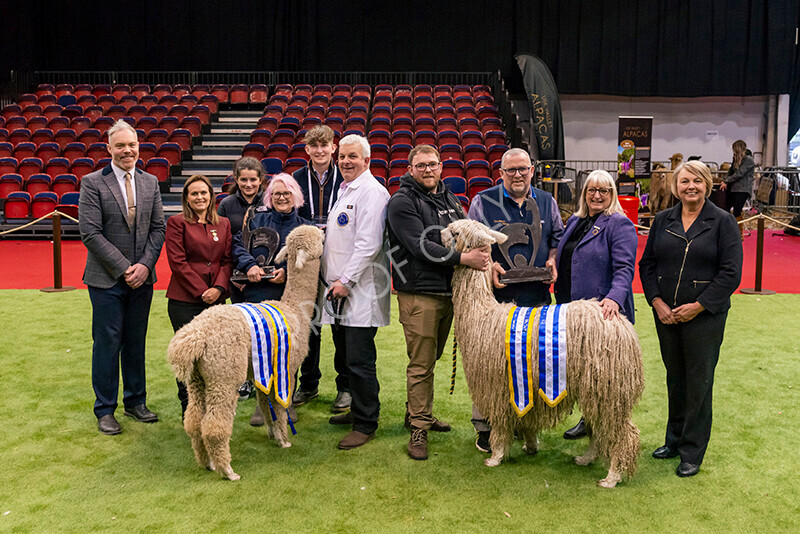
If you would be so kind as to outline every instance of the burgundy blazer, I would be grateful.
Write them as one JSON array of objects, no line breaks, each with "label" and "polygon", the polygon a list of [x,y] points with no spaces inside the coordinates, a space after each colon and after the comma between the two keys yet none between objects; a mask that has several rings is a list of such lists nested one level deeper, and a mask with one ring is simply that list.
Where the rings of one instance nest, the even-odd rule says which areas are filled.
[{"label": "burgundy blazer", "polygon": [[227,295],[232,268],[230,221],[224,217],[220,217],[217,225],[190,223],[185,220],[182,213],[170,217],[167,222],[165,247],[172,274],[166,294],[167,298],[185,302],[193,302],[202,303],[202,295],[208,288],[216,286],[223,289],[223,293],[218,302],[223,302]]}]

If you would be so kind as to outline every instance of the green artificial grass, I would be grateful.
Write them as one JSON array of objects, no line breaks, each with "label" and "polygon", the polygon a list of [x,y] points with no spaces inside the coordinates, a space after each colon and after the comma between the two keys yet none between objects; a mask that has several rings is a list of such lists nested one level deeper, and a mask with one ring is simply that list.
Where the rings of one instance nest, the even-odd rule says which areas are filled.
[{"label": "green artificial grass", "polygon": [[649,454],[662,443],[666,418],[666,389],[652,316],[641,295],[637,295],[639,333],[644,353],[646,388],[633,417],[641,432],[642,450],[637,475],[611,491],[594,486],[607,470],[602,461],[586,468],[573,465],[571,458],[582,453],[587,441],[564,441],[560,433],[577,421],[577,413],[554,430],[541,434],[540,453],[528,458],[516,442],[510,460],[493,469],[483,466],[485,455],[475,449],[467,388],[460,365],[454,395],[449,396],[450,350],[437,366],[435,414],[454,425],[451,433],[429,435],[430,460],[419,463],[406,457],[407,432],[403,427],[406,355],[402,330],[394,314],[392,326],[380,329],[377,337],[381,416],[377,438],[357,451],[337,451],[336,444],[347,430],[327,424],[335,392],[329,329],[323,331],[323,376],[320,397],[299,409],[298,433],[287,450],[268,440],[265,429],[248,426],[255,400],[239,403],[231,445],[233,469],[243,477],[234,483],[196,466],[188,438],[182,429],[174,379],[164,353],[172,334],[163,291],[154,295],[148,338],[148,406],[161,416],[157,424],[137,424],[117,411],[124,433],[115,437],[97,433],[90,377],[91,351],[91,308],[86,290],[51,295],[32,290],[0,290],[0,532],[542,532],[795,532],[800,514],[797,450],[800,377],[796,340],[800,295],[735,296],[716,375],[713,436],[701,472],[695,478],[681,479],[673,474],[679,460],[653,460]]}]

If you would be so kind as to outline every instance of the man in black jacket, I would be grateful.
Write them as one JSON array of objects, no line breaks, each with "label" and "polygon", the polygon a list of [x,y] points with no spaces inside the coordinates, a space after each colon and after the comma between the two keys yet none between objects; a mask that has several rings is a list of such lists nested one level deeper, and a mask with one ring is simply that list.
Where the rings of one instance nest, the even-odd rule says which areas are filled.
[{"label": "man in black jacket", "polygon": [[433,417],[432,413],[434,377],[433,372],[436,361],[442,354],[453,319],[451,280],[454,266],[461,264],[484,271],[489,265],[489,250],[476,249],[463,254],[443,246],[439,231],[451,222],[465,217],[460,203],[441,180],[441,164],[439,152],[431,145],[419,145],[410,151],[408,173],[402,177],[400,189],[390,198],[387,211],[393,286],[397,291],[400,321],[403,325],[409,359],[407,370],[407,418],[412,433],[407,452],[412,459],[427,460],[427,430],[450,431],[450,425]]}]

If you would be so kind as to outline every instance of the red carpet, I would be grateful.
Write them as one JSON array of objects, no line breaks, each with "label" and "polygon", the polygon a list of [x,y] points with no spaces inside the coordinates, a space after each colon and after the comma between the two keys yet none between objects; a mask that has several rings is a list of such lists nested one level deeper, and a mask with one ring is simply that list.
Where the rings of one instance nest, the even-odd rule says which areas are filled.
[{"label": "red carpet", "polygon": [[[52,244],[48,241],[24,241],[0,240],[0,289],[36,289],[53,285],[53,259]],[[765,234],[763,288],[783,293],[800,293],[800,237],[781,236],[781,232],[768,230]],[[81,280],[87,253],[81,241],[64,241],[62,247],[63,285],[85,288]],[[756,236],[754,232],[744,240],[744,265],[742,287],[754,288],[755,277]],[[166,289],[169,281],[170,270],[163,250],[157,266],[157,289]],[[638,257],[643,253],[646,236],[639,236]],[[637,272],[633,284],[634,292],[641,293],[641,286]]]}]

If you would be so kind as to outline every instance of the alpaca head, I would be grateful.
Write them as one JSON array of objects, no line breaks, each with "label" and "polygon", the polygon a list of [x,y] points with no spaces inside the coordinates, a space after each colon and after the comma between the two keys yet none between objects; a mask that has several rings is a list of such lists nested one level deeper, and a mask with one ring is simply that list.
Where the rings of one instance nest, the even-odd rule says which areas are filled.
[{"label": "alpaca head", "polygon": [[451,223],[441,232],[443,246],[454,247],[457,252],[467,252],[473,249],[482,247],[496,243],[504,243],[508,237],[504,234],[496,231],[477,221],[468,219],[462,219]]},{"label": "alpaca head", "polygon": [[671,163],[671,169],[673,170],[683,161],[683,157],[684,157],[682,153],[675,153],[668,159]]},{"label": "alpaca head", "polygon": [[303,225],[296,228],[289,233],[286,239],[286,244],[278,253],[275,259],[276,264],[287,260],[287,263],[294,261],[294,267],[301,270],[308,260],[317,259],[321,257],[323,251],[324,233],[318,227],[310,225]]}]

